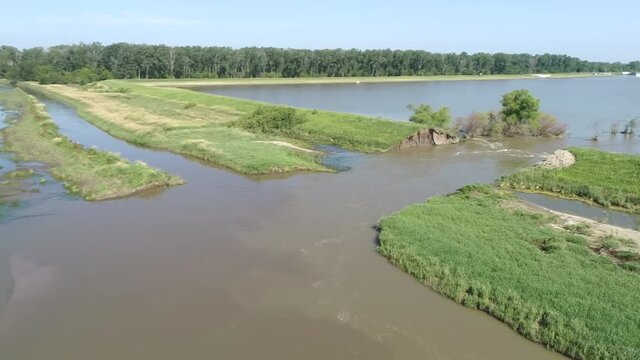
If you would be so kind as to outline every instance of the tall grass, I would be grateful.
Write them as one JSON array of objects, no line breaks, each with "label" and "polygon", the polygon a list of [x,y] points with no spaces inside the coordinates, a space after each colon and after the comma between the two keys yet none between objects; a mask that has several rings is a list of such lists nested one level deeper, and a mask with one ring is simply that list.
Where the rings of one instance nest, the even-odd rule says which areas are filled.
[{"label": "tall grass", "polygon": [[[295,109],[295,113],[305,120],[293,122],[287,131],[267,132],[258,127],[247,127],[244,119],[269,104],[255,101],[212,95],[184,89],[156,87],[120,80],[109,80],[80,89],[66,86],[41,86],[30,83],[20,83],[21,87],[30,92],[44,94],[70,104],[76,108],[81,116],[110,134],[138,145],[189,155],[247,174],[259,174],[300,170],[329,171],[318,159],[318,154],[300,151],[277,145],[276,141],[284,141],[303,147],[321,144],[335,145],[349,150],[365,152],[382,152],[397,146],[407,137],[423,127],[417,124],[378,119],[352,114],[306,109]],[[120,116],[116,114],[127,108],[127,113]]]},{"label": "tall grass", "polygon": [[88,200],[101,200],[125,196],[154,187],[175,185],[182,183],[182,179],[160,171],[138,162],[132,163],[115,154],[82,147],[60,134],[56,125],[48,116],[44,106],[21,90],[15,90],[0,94],[0,100],[8,104],[9,108],[19,112],[18,120],[3,130],[5,149],[14,153],[17,158],[24,161],[36,161],[48,164],[51,174],[63,183],[70,192],[76,193]]},{"label": "tall grass", "polygon": [[[381,152],[386,151],[398,145],[410,135],[425,127],[425,125],[381,119],[360,115],[319,110],[305,109],[298,109],[299,113],[305,117],[305,121],[296,126],[286,135],[289,140],[297,140],[313,144],[326,144],[339,146],[349,150],[365,152]],[[128,89],[129,93],[137,93],[153,97],[157,103],[159,99],[191,103],[211,108],[216,112],[224,111],[230,114],[225,121],[230,122],[237,120],[243,115],[251,113],[268,104],[263,102],[213,95],[185,89],[156,87],[124,81],[110,80],[101,83],[112,88]]]},{"label": "tall grass", "polygon": [[[72,89],[64,94],[60,93],[59,89],[27,83],[20,84],[27,92],[48,96],[72,105],[83,118],[111,135],[140,146],[170,151],[191,156],[220,165],[245,174],[259,174],[283,172],[298,170],[330,171],[317,161],[317,155],[298,151],[268,143],[265,141],[282,139],[281,137],[256,134],[229,126],[229,122],[237,120],[242,112],[232,108],[215,105],[215,103],[191,101],[197,105],[185,108],[185,104],[189,104],[189,99],[176,96],[162,88],[151,89],[154,96],[148,95],[146,86],[130,86],[125,82],[114,81],[102,89],[100,93],[90,93],[97,100],[109,100],[99,103],[99,107],[74,97],[80,90]],[[110,114],[118,112],[120,105],[133,109],[126,119]],[[168,125],[158,122],[144,122],[151,117],[167,121],[173,125]],[[207,100],[208,95],[191,92]],[[141,131],[134,126],[144,124]]]},{"label": "tall grass", "polygon": [[502,186],[520,190],[550,192],[594,202],[603,206],[614,206],[623,208],[640,213],[640,155],[611,153],[593,149],[569,148],[568,150],[576,156],[576,164],[560,169],[551,169],[539,167],[528,168],[500,179],[498,183]]},{"label": "tall grass", "polygon": [[617,265],[608,257],[592,252],[575,234],[545,226],[551,219],[521,211],[510,210],[501,205],[508,197],[486,186],[468,186],[449,196],[432,198],[425,203],[411,206],[380,221],[380,253],[390,259],[394,264],[437,291],[468,307],[482,310],[503,321],[529,339],[542,343],[555,350],[578,359],[640,359],[640,311],[640,276]]}]

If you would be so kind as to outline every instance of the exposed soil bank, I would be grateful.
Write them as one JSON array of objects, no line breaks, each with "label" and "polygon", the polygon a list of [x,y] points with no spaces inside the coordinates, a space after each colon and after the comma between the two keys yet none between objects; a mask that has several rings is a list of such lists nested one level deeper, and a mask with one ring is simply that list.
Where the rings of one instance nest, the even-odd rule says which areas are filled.
[{"label": "exposed soil bank", "polygon": [[510,202],[508,206],[512,208],[519,208],[529,211],[553,216],[555,220],[548,225],[556,228],[576,232],[588,240],[589,247],[596,251],[601,251],[602,249],[599,242],[602,238],[611,236],[627,240],[629,242],[620,244],[619,250],[634,252],[640,256],[640,231],[633,229],[622,227],[604,223],[591,219],[546,208],[545,207],[522,200]]},{"label": "exposed soil bank", "polygon": [[435,146],[449,144],[455,144],[459,143],[459,138],[455,136],[451,135],[446,132],[435,129],[421,129],[416,133],[407,137],[407,139],[403,140],[401,144],[396,147],[396,149],[404,149],[412,147],[417,147],[427,145],[431,145]]},{"label": "exposed soil bank", "polygon": [[635,230],[640,229],[640,216],[626,211],[621,211],[614,208],[606,208],[596,204],[590,204],[586,202],[575,199],[566,198],[551,194],[528,192],[515,192],[515,195],[522,200],[556,211],[570,214],[589,219],[602,223]]}]

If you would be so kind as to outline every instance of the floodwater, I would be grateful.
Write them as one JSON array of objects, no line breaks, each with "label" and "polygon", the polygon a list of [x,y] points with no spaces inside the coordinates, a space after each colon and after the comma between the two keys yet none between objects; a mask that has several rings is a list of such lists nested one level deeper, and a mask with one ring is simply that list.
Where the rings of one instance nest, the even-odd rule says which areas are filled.
[{"label": "floodwater", "polygon": [[628,76],[562,79],[536,79],[481,81],[435,81],[431,82],[336,84],[310,85],[262,85],[240,86],[199,87],[193,89],[210,93],[302,107],[356,113],[398,120],[408,120],[411,114],[406,105],[426,103],[436,108],[448,106],[453,117],[466,116],[473,112],[481,112],[499,109],[502,95],[516,89],[529,89],[541,102],[541,110],[554,115],[569,126],[569,132],[572,137],[591,138],[596,131],[610,133],[611,123],[618,123],[622,131],[622,124],[632,118],[640,118],[638,99],[640,92],[640,78]]},{"label": "floodwater", "polygon": [[[487,314],[467,309],[438,295],[400,271],[376,253],[374,226],[381,217],[434,195],[445,194],[471,182],[491,182],[500,176],[536,162],[546,152],[583,140],[523,139],[494,143],[475,141],[457,146],[429,147],[371,155],[336,153],[331,160],[352,169],[336,174],[301,173],[282,179],[245,177],[171,154],[138,148],[112,138],[84,122],[69,107],[47,100],[47,106],[64,133],[81,143],[112,151],[182,176],[188,184],[127,199],[102,202],[86,202],[62,193],[14,210],[0,228],[0,359],[253,359],[550,359],[562,357],[527,340]],[[637,150],[637,140],[620,137],[601,143],[605,148]]]}]

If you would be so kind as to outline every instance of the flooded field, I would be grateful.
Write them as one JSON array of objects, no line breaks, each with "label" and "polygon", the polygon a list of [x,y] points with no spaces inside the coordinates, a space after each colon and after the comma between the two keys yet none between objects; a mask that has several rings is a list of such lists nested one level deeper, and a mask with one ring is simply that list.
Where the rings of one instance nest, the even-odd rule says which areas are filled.
[{"label": "flooded field", "polygon": [[[83,121],[67,106],[48,100],[44,101],[63,134],[84,145],[95,146],[182,176],[187,184],[122,200],[89,203],[65,194],[56,183],[46,184],[38,200],[11,210],[0,226],[0,358],[5,359],[174,359],[178,358],[265,359],[550,359],[562,357],[524,339],[498,321],[481,312],[469,310],[434,293],[394,267],[376,253],[375,225],[379,218],[431,196],[445,194],[472,182],[492,182],[498,177],[537,162],[545,153],[568,145],[595,146],[610,150],[638,153],[640,138],[613,136],[595,144],[586,139],[589,124],[571,130],[577,134],[566,139],[510,139],[497,144],[479,140],[460,145],[402,150],[376,155],[336,153],[327,161],[351,169],[337,174],[305,173],[282,178],[244,177],[169,153],[142,149],[113,138]],[[598,107],[600,79],[588,84],[595,99],[580,98],[581,104],[565,103],[563,121],[580,125],[585,106]],[[404,84],[369,85],[368,101],[375,113],[389,88]],[[346,103],[344,94],[323,87],[327,99]],[[352,107],[338,110],[360,112],[360,95],[353,90]],[[635,104],[627,105],[615,117],[640,111]],[[308,89],[291,90],[290,104],[308,106],[293,101]],[[640,87],[629,82],[634,99],[640,95]],[[483,94],[485,82],[475,83],[477,87],[475,94]],[[404,112],[393,107],[376,115]],[[554,80],[560,95],[565,80]],[[271,86],[269,91],[285,91]],[[456,92],[448,96],[461,99]]]}]

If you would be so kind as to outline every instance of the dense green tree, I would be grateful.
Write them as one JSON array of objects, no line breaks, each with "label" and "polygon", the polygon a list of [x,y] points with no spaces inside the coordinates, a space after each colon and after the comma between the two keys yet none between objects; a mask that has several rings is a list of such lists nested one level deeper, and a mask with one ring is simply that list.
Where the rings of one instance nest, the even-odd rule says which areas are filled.
[{"label": "dense green tree", "polygon": [[530,125],[538,119],[540,101],[533,96],[528,90],[524,89],[512,91],[504,95],[501,101],[502,106],[502,110],[501,112],[507,124],[513,125],[522,124],[526,124]]},{"label": "dense green tree", "polygon": [[0,46],[0,78],[7,77],[7,74],[11,71],[15,71],[20,61],[21,53],[17,48],[8,46]]},{"label": "dense green tree", "polygon": [[563,55],[546,54],[540,55],[500,53],[496,54],[480,53],[441,54],[418,50],[389,50],[327,49],[319,50],[264,48],[253,47],[237,49],[225,47],[211,47],[189,46],[174,47],[159,45],[117,43],[106,46],[99,43],[54,46],[48,49],[36,48],[21,50],[8,46],[0,46],[0,77],[28,80],[36,80],[43,72],[35,71],[41,66],[49,66],[47,73],[67,74],[82,69],[107,69],[115,78],[192,78],[196,77],[217,78],[246,77],[296,77],[325,76],[329,77],[366,76],[454,75],[458,74],[471,75],[574,72],[640,71],[640,61],[626,64],[614,63],[590,62]]}]

